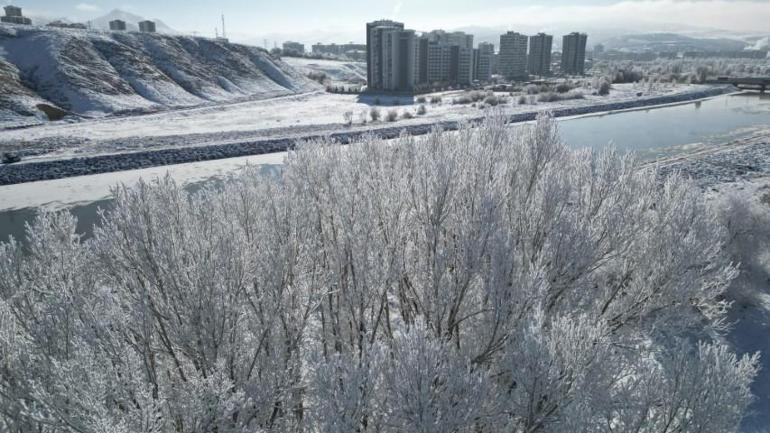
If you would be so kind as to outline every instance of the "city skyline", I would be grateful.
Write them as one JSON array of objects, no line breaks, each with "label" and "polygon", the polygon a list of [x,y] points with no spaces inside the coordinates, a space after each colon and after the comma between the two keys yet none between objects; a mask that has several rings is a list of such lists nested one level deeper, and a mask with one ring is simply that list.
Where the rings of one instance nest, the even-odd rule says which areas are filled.
[{"label": "city skyline", "polygon": [[[488,81],[497,73],[503,78],[510,81],[528,81],[531,75],[552,76],[552,48],[553,36],[543,33],[530,36],[510,31],[499,36],[499,50],[497,55],[493,44],[482,42],[474,47],[474,35],[459,31],[449,32],[440,29],[422,33],[406,28],[403,22],[383,19],[366,23],[366,45],[367,89],[376,91],[397,92],[421,92],[457,86],[461,88]],[[563,36],[563,52],[560,56],[559,75],[583,75],[585,72],[587,33],[572,32]],[[304,46],[296,43],[284,43],[284,54],[304,55]]]}]

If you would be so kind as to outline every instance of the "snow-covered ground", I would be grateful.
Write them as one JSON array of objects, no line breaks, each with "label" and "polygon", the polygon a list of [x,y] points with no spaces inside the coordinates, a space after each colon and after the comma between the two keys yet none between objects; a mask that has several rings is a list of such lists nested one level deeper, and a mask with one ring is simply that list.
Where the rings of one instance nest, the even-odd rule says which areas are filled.
[{"label": "snow-covered ground", "polygon": [[367,77],[367,67],[365,62],[345,61],[321,59],[314,59],[291,57],[283,57],[282,60],[304,74],[323,72],[333,83],[365,84]]},{"label": "snow-covered ground", "polygon": [[[415,97],[370,96],[331,94],[319,92],[268,99],[177,110],[137,116],[77,121],[60,121],[25,129],[0,131],[0,150],[21,151],[27,159],[77,156],[132,151],[149,148],[178,147],[217,144],[263,138],[294,137],[339,131],[360,131],[374,127],[397,127],[432,124],[441,121],[455,121],[483,116],[484,111],[470,104],[452,104],[452,100],[462,96],[462,90],[428,95],[428,99],[439,96],[443,102],[436,104],[425,103],[427,114],[416,115],[420,105]],[[708,86],[688,85],[665,86],[651,91],[632,84],[615,85],[609,96],[597,96],[585,91],[585,98],[571,100],[519,105],[511,98],[501,109],[507,114],[513,114],[577,107],[588,107],[603,104],[620,103],[670,95],[682,95],[712,89]],[[388,111],[396,111],[400,118],[395,122],[371,121],[370,112],[375,105],[384,119]],[[353,124],[347,127],[343,116],[345,112],[353,113]],[[402,118],[405,111],[413,115],[411,119]],[[644,92],[642,97],[637,97],[637,92]]]}]

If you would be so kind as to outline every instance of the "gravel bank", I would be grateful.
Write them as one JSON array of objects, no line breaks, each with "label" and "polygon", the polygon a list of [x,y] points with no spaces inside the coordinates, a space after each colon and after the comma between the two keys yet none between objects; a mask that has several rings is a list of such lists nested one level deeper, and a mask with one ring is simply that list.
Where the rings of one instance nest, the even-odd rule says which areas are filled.
[{"label": "gravel bank", "polygon": [[694,180],[696,184],[705,189],[712,188],[720,184],[724,184],[744,181],[749,182],[758,178],[770,176],[770,130],[766,130],[752,137],[731,142],[703,152],[661,160],[650,164],[657,164],[661,173],[665,175],[674,172],[678,172]]}]

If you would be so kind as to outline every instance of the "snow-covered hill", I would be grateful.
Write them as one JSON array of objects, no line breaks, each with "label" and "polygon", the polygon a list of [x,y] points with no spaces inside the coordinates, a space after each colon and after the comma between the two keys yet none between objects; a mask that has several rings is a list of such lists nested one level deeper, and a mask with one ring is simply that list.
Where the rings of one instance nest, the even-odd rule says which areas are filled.
[{"label": "snow-covered hill", "polygon": [[196,37],[128,32],[100,32],[0,25],[0,105],[0,127],[39,122],[43,117],[36,105],[43,103],[80,115],[97,116],[119,113],[156,111],[161,109],[201,105],[206,103],[268,98],[314,91],[319,86],[291,67],[259,48]]}]

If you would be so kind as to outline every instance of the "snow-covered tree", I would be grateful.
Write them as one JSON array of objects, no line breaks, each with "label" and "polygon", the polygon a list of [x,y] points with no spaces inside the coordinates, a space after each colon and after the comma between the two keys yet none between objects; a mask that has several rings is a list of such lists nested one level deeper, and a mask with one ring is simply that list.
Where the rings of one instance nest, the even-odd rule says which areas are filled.
[{"label": "snow-covered tree", "polygon": [[688,181],[676,175],[666,178],[613,151],[570,150],[560,141],[554,120],[544,115],[533,125],[512,127],[493,115],[478,127],[386,142],[370,135],[347,147],[323,139],[299,146],[277,175],[251,168],[219,185],[190,194],[168,178],[114,190],[114,205],[104,213],[92,239],[77,236],[75,219],[66,213],[43,213],[28,230],[28,242],[0,244],[0,430],[27,432],[206,432],[276,431],[341,432],[572,432],[577,431],[734,432],[751,398],[749,386],[757,368],[757,357],[737,357],[719,342],[727,307],[722,295],[737,273],[725,247],[729,232]]}]

